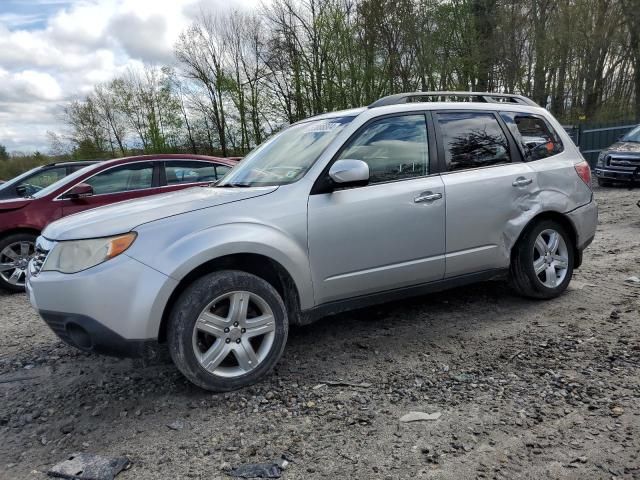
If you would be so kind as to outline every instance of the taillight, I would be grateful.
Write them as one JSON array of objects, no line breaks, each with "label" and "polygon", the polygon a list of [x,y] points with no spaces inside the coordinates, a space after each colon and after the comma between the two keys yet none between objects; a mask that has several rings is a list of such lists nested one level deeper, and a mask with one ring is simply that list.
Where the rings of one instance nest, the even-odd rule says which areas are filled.
[{"label": "taillight", "polygon": [[578,175],[587,186],[591,187],[591,170],[589,165],[587,161],[583,161],[575,165],[575,169]]}]

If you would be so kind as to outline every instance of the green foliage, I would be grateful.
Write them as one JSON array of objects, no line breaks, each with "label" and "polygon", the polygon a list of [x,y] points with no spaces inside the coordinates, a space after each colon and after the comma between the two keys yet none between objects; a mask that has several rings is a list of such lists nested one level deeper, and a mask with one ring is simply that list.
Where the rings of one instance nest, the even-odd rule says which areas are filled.
[{"label": "green foliage", "polygon": [[84,101],[67,106],[67,120],[76,157],[90,158],[173,151],[231,154],[244,153],[284,125],[320,113],[366,105],[383,96],[403,91],[430,90],[472,90],[519,93],[529,96],[565,122],[593,121],[640,116],[640,34],[636,0],[371,0],[272,0],[255,12],[229,12],[202,14],[180,37],[175,46],[177,69],[148,66],[98,86]]},{"label": "green foliage", "polygon": [[9,160],[9,155],[5,146],[0,144],[0,161],[4,161]]}]

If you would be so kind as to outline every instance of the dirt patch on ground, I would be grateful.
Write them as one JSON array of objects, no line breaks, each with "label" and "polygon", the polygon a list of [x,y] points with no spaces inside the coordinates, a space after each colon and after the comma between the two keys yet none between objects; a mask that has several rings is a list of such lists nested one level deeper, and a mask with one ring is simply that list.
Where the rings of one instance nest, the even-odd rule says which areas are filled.
[{"label": "dirt patch on ground", "polygon": [[[117,479],[198,478],[226,478],[225,469],[242,463],[268,461],[284,455],[291,460],[283,479],[357,478],[393,479],[406,478],[640,478],[640,287],[624,280],[640,273],[640,191],[616,188],[595,190],[601,213],[598,233],[568,291],[561,298],[544,302],[526,300],[511,294],[503,283],[488,283],[327,318],[311,326],[292,330],[284,356],[274,374],[255,387],[218,396],[194,388],[167,362],[144,367],[138,362],[84,354],[62,344],[31,309],[23,295],[0,295],[0,479],[42,479],[43,472],[72,452],[84,451],[107,455],[127,455],[134,464]],[[442,414],[435,420],[403,424],[399,418],[411,411]],[[326,384],[337,379],[353,385]]]}]

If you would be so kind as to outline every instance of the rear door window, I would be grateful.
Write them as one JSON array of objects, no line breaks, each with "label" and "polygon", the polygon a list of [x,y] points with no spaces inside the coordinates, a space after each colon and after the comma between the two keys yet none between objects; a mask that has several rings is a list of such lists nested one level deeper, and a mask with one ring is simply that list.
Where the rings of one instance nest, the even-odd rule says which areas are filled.
[{"label": "rear door window", "polygon": [[557,154],[563,151],[563,145],[558,135],[548,123],[541,117],[535,115],[512,112],[501,112],[501,116],[511,131],[517,142],[521,150],[526,161],[533,161],[543,159]]},{"label": "rear door window", "polygon": [[443,143],[446,168],[449,172],[509,163],[512,161],[510,153],[509,142],[496,117],[492,112],[438,112],[435,116],[440,130]]}]

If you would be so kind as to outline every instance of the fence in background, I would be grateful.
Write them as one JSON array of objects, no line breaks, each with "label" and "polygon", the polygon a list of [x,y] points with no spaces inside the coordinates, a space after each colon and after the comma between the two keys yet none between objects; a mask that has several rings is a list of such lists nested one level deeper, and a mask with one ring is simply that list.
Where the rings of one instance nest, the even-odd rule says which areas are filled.
[{"label": "fence in background", "polygon": [[595,166],[599,152],[605,148],[616,142],[619,138],[638,125],[638,123],[633,121],[625,121],[627,122],[582,124],[566,126],[564,128],[579,148],[585,158],[590,164],[592,168]]}]

